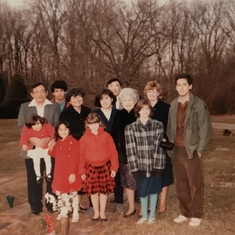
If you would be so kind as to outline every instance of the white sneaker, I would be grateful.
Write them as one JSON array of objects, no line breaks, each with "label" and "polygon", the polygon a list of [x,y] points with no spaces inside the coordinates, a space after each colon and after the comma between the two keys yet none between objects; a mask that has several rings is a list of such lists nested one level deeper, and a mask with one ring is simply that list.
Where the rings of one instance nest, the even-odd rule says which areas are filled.
[{"label": "white sneaker", "polygon": [[150,226],[150,224],[154,224],[155,222],[155,218],[149,218],[148,222],[147,222]]},{"label": "white sneaker", "polygon": [[189,226],[195,227],[199,226],[202,220],[203,219],[195,218],[191,218],[189,224]]},{"label": "white sneaker", "polygon": [[188,220],[188,218],[182,215],[179,215],[178,217],[174,219],[174,222],[177,223],[187,222]]},{"label": "white sneaker", "polygon": [[143,217],[139,219],[136,223],[137,224],[142,224],[148,221],[148,219],[147,218],[143,218]]}]

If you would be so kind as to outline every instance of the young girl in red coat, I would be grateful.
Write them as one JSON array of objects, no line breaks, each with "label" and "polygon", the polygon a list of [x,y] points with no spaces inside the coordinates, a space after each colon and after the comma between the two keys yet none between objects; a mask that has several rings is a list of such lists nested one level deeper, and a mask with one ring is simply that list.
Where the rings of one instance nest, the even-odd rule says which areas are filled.
[{"label": "young girl in red coat", "polygon": [[108,133],[104,131],[104,127],[102,123],[99,115],[95,113],[90,113],[87,117],[85,124],[86,129],[85,133],[79,141],[80,151],[80,159],[79,172],[83,180],[85,180],[85,191],[90,195],[94,210],[94,215],[92,221],[96,221],[100,220],[105,222],[107,219],[105,215],[105,210],[107,198],[107,194],[113,191],[115,185],[114,178],[118,169],[118,156],[115,145],[111,137]]},{"label": "young girl in red coat", "polygon": [[42,179],[40,168],[40,159],[43,158],[45,162],[46,170],[46,176],[48,181],[51,181],[51,168],[52,166],[51,162],[51,158],[48,154],[48,146],[47,144],[41,147],[34,147],[32,143],[30,143],[30,139],[35,137],[41,139],[47,137],[49,137],[48,142],[52,139],[54,138],[54,128],[50,123],[49,124],[45,118],[35,114],[36,115],[32,115],[30,119],[24,125],[20,139],[20,145],[24,151],[27,151],[27,156],[33,159],[34,169],[36,175],[36,179],[37,183],[41,183]]},{"label": "young girl in red coat", "polygon": [[[79,218],[78,209],[79,204],[78,199],[77,191],[81,189],[82,185],[82,180],[79,174],[78,176],[79,152],[79,144],[77,140],[73,138],[70,134],[69,123],[65,120],[61,120],[57,126],[56,125],[55,138],[56,142],[53,143],[48,153],[55,158],[55,163],[54,176],[52,184],[52,191],[57,195],[60,202],[58,205],[60,213],[59,217],[67,217],[70,210],[71,212],[71,207],[73,207],[73,215],[72,222],[77,222]],[[72,206],[70,203],[72,197]]]}]

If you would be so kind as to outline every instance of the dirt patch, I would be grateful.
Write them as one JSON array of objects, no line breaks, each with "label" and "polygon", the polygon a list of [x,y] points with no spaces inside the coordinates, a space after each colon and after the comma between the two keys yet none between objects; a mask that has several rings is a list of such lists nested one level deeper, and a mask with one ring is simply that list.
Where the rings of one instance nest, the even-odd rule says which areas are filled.
[{"label": "dirt patch", "polygon": [[[169,192],[167,200],[167,211],[163,214],[157,214],[157,219],[155,224],[149,225],[137,225],[135,224],[138,219],[140,204],[136,202],[137,213],[129,218],[125,218],[119,215],[115,211],[115,204],[108,202],[107,207],[107,215],[108,221],[105,223],[99,222],[95,223],[91,221],[91,218],[85,216],[85,214],[80,214],[80,218],[79,222],[70,225],[70,235],[77,234],[75,235],[84,234],[97,235],[124,234],[133,235],[137,234],[150,235],[154,234],[163,235],[178,235],[182,234],[189,235],[231,235],[235,234],[234,218],[235,218],[235,188],[217,188],[211,187],[211,183],[221,181],[235,183],[235,136],[223,136],[223,131],[215,128],[210,147],[207,153],[203,156],[205,183],[205,199],[204,210],[205,214],[201,226],[197,228],[190,228],[187,223],[178,225],[172,221],[179,213],[177,200],[174,185],[171,186]],[[19,136],[15,120],[0,120],[0,126],[1,130],[0,143],[0,178],[6,177],[14,179],[0,185],[0,213],[9,210],[9,206],[6,199],[6,195],[15,195],[14,208],[23,204],[27,203],[27,191],[26,176],[24,160],[19,157],[19,148],[18,144]],[[46,235],[45,225],[42,218],[47,212],[44,207],[44,211],[37,216],[25,213],[25,215],[1,215],[0,223],[12,223],[0,230],[0,235]],[[56,227],[56,234],[60,235],[60,222],[55,220],[57,215],[51,214],[55,221]],[[219,151],[215,148],[228,148],[230,151]],[[212,117],[213,121],[218,119],[221,123],[221,119]],[[87,196],[84,201],[88,205]],[[231,115],[227,119],[231,121]],[[127,210],[127,204],[123,205]],[[223,116],[223,121],[227,118]]]}]

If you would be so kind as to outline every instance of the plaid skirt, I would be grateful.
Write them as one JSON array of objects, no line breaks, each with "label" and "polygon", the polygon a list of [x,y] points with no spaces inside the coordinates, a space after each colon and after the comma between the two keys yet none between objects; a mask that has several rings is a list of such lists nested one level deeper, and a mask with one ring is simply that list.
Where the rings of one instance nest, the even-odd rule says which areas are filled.
[{"label": "plaid skirt", "polygon": [[103,194],[107,194],[111,192],[113,192],[114,186],[115,188],[115,183],[114,178],[112,178],[110,174],[111,174],[110,168],[111,164],[109,160],[107,163],[101,166],[94,166],[87,164],[85,168],[86,168],[86,181],[83,191],[85,191],[89,194],[88,195],[99,193]]}]

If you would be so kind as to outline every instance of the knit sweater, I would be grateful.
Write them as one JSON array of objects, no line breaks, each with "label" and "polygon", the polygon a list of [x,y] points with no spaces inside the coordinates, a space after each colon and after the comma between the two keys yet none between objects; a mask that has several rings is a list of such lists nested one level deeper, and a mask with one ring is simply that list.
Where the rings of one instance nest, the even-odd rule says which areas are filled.
[{"label": "knit sweater", "polygon": [[80,151],[80,158],[81,162],[80,163],[79,171],[80,175],[85,173],[85,168],[86,164],[89,164],[93,166],[101,166],[105,164],[105,163],[109,161],[111,162],[111,166],[110,170],[117,171],[119,166],[118,161],[118,156],[116,148],[111,136],[106,131],[105,132],[103,127],[100,127],[98,131],[97,135],[93,134],[90,130],[91,129],[87,128],[85,133],[79,141]]}]

